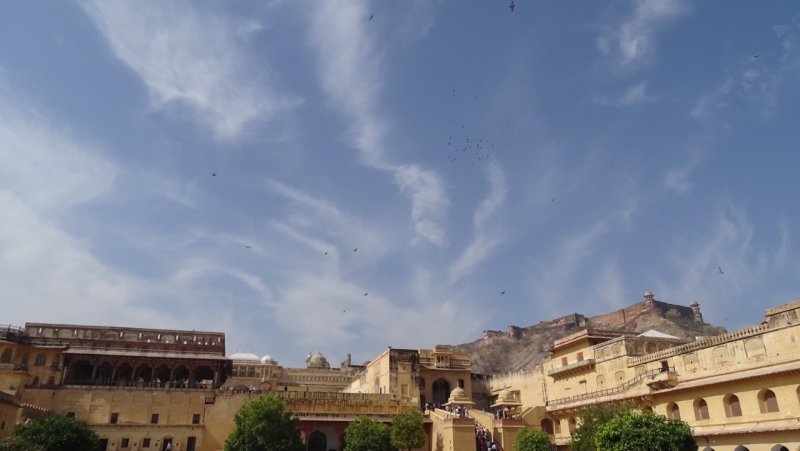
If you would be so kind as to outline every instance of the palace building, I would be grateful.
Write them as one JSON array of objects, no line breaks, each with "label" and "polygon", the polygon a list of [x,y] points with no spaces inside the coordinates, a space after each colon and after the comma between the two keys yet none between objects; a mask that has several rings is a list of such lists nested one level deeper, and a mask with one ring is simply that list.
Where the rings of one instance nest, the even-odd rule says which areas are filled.
[{"label": "palace building", "polygon": [[[546,361],[532,369],[499,375],[473,375],[469,354],[451,346],[437,345],[430,349],[389,348],[364,365],[353,365],[349,356],[337,369],[320,353],[307,355],[305,368],[286,368],[270,357],[246,353],[226,354],[224,333],[211,332],[35,323],[0,329],[0,439],[28,419],[57,412],[85,420],[101,437],[104,450],[139,451],[219,451],[233,428],[233,419],[240,406],[265,392],[281,398],[300,421],[302,438],[309,451],[342,451],[346,427],[358,416],[368,416],[385,423],[407,409],[425,409],[426,451],[474,451],[476,424],[490,432],[492,439],[508,451],[518,431],[526,426],[546,431],[559,449],[569,449],[570,432],[579,426],[581,411],[586,407],[625,403],[690,423],[701,451],[800,450],[800,301],[768,309],[764,323],[722,335],[686,340],[654,329],[641,333],[613,331],[606,326],[659,304],[648,291],[643,301],[599,321],[581,321],[574,333],[551,343]],[[701,319],[699,304],[693,303],[683,314]]]}]

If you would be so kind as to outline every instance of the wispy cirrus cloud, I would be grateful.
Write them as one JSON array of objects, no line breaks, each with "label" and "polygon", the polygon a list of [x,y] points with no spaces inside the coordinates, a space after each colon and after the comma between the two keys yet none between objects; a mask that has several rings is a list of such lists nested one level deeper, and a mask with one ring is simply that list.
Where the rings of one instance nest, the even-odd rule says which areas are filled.
[{"label": "wispy cirrus cloud", "polygon": [[669,23],[686,12],[688,8],[683,0],[634,0],[632,14],[619,22],[609,25],[608,31],[600,35],[596,41],[596,47],[603,54],[611,58],[621,68],[627,70],[636,69],[651,61],[655,52],[657,33]]},{"label": "wispy cirrus cloud", "polygon": [[595,102],[602,105],[614,106],[619,108],[639,105],[652,102],[657,100],[657,96],[648,93],[646,82],[640,82],[630,87],[617,96],[612,98],[602,97],[603,96],[595,98]]},{"label": "wispy cirrus cloud", "polygon": [[121,1],[104,1],[84,0],[80,4],[109,45],[115,56],[140,77],[148,88],[154,108],[184,108],[206,125],[211,126],[219,137],[231,138],[240,134],[247,125],[255,120],[266,121],[279,112],[298,104],[298,98],[280,93],[269,83],[274,83],[267,71],[257,71],[249,64],[242,36],[261,30],[262,25],[257,22],[230,17],[219,11],[208,10],[197,4],[182,1],[150,3],[144,6]]},{"label": "wispy cirrus cloud", "polygon": [[690,179],[691,174],[704,159],[704,154],[698,149],[692,149],[689,153],[688,159],[682,164],[665,171],[662,179],[664,187],[676,194],[683,194],[692,189],[693,185]]},{"label": "wispy cirrus cloud", "polygon": [[[602,243],[614,231],[629,224],[638,207],[634,198],[622,203],[620,207],[595,221],[591,227],[571,234],[565,234],[563,239],[555,246],[549,259],[543,258],[536,261],[535,268],[526,283],[533,298],[542,305],[548,306],[552,315],[564,314],[555,308],[571,296],[587,295],[587,291],[579,291],[583,287],[576,286],[574,282],[577,273],[587,265]],[[605,295],[607,304],[613,301],[607,297],[613,292],[607,287],[616,287],[616,282],[611,279],[595,282],[595,292],[600,286]],[[611,278],[616,277],[613,268],[606,273]],[[572,308],[578,307],[573,301]],[[588,297],[586,302],[591,302]]]},{"label": "wispy cirrus cloud", "polygon": [[487,258],[493,249],[503,242],[501,234],[496,231],[490,232],[486,229],[487,224],[506,199],[508,189],[505,175],[497,162],[493,161],[487,166],[487,175],[490,185],[490,190],[487,196],[476,209],[474,216],[474,225],[475,233],[472,241],[451,266],[449,270],[449,277],[451,284],[465,276]]},{"label": "wispy cirrus cloud", "polygon": [[[759,315],[764,308],[792,297],[797,293],[787,293],[786,297],[767,300],[761,298],[762,287],[775,277],[785,273],[787,255],[791,255],[791,232],[785,220],[778,221],[775,227],[777,237],[773,248],[763,245],[756,235],[773,236],[772,231],[766,230],[757,231],[744,208],[729,201],[714,212],[706,228],[695,233],[677,235],[671,242],[666,255],[667,261],[673,269],[671,278],[663,278],[659,283],[659,290],[671,292],[673,298],[682,300],[699,299],[717,322],[726,318],[730,303],[743,298],[752,301],[748,306],[753,309],[752,314]],[[751,303],[757,300],[758,304]]]},{"label": "wispy cirrus cloud", "polygon": [[748,111],[754,111],[762,120],[769,120],[779,109],[783,91],[788,89],[797,92],[798,86],[796,81],[800,76],[800,55],[797,50],[800,45],[800,16],[795,16],[789,24],[772,27],[776,38],[775,49],[759,53],[743,55],[742,57],[715,88],[701,95],[694,103],[688,116],[700,121],[709,119],[732,106],[739,105],[749,105]]},{"label": "wispy cirrus cloud", "polygon": [[389,129],[388,122],[378,107],[379,98],[382,88],[381,78],[383,55],[377,48],[375,36],[367,31],[364,26],[370,15],[365,1],[327,1],[317,7],[311,20],[310,39],[317,55],[321,83],[324,91],[332,101],[334,107],[346,115],[351,125],[348,134],[349,141],[358,150],[362,160],[368,166],[391,173],[396,184],[411,200],[411,220],[417,235],[437,246],[443,246],[447,241],[441,222],[446,213],[448,202],[440,176],[435,171],[410,163],[401,164],[393,163],[390,157],[387,135]]}]

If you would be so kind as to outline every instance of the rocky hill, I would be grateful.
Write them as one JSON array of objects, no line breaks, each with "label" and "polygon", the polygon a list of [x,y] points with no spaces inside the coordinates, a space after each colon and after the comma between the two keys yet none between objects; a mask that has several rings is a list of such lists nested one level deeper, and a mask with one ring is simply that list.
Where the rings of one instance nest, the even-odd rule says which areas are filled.
[{"label": "rocky hill", "polygon": [[484,374],[496,374],[525,369],[533,367],[542,361],[547,355],[547,350],[552,342],[587,327],[615,331],[640,333],[652,329],[686,339],[693,339],[698,336],[718,335],[725,332],[725,328],[713,326],[703,321],[699,306],[696,302],[689,307],[657,301],[651,292],[646,292],[643,300],[622,309],[600,315],[589,317],[575,313],[527,327],[510,326],[504,331],[484,330],[484,337],[474,342],[457,345],[460,349],[470,352],[472,357],[472,372]]}]

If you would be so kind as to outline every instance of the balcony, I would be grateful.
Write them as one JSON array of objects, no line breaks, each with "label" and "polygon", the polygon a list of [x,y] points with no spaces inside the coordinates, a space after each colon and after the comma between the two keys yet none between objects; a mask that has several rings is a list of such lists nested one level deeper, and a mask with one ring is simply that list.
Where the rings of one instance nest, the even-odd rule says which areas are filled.
[{"label": "balcony", "polygon": [[645,379],[645,383],[653,390],[658,390],[675,387],[678,383],[678,377],[674,369],[668,369],[650,376]]},{"label": "balcony", "polygon": [[555,378],[559,378],[582,373],[593,370],[595,366],[595,359],[587,359],[579,361],[567,365],[552,369],[548,371],[548,376]]}]

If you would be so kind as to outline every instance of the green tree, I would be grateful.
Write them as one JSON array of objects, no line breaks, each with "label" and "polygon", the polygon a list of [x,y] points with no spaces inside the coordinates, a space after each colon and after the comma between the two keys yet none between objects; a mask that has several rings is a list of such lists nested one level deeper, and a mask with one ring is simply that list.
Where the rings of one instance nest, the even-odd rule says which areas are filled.
[{"label": "green tree", "polygon": [[225,451],[303,451],[305,447],[300,437],[299,421],[291,416],[291,412],[285,411],[285,404],[279,399],[270,395],[265,395],[254,399],[243,405],[237,413],[234,419],[235,424],[234,429],[226,439],[224,447]]},{"label": "green tree", "polygon": [[44,451],[44,448],[38,445],[30,443],[19,437],[11,436],[4,439],[0,440],[0,451]]},{"label": "green tree", "polygon": [[390,436],[392,447],[409,450],[412,448],[420,448],[424,446],[425,442],[425,435],[423,427],[424,418],[418,410],[412,409],[395,416],[390,428]]},{"label": "green tree", "polygon": [[552,447],[549,437],[544,431],[526,428],[519,431],[514,441],[513,446],[514,451],[551,451]]},{"label": "green tree", "polygon": [[90,429],[86,422],[63,415],[50,415],[29,422],[17,428],[13,433],[12,437],[35,447],[29,449],[40,449],[44,451],[93,451],[99,449],[99,438],[95,432]]},{"label": "green tree", "polygon": [[634,404],[622,404],[618,405],[596,406],[587,408],[581,412],[580,420],[580,426],[575,429],[571,434],[572,441],[571,446],[572,450],[577,451],[596,451],[595,444],[595,436],[598,428],[621,413],[635,408]]},{"label": "green tree", "polygon": [[390,434],[388,428],[384,425],[366,417],[359,417],[349,425],[345,432],[345,444],[344,451],[392,451],[392,446],[390,440]]},{"label": "green tree", "polygon": [[663,416],[657,415],[650,411],[641,412],[633,411],[626,411],[619,414],[598,428],[595,439],[595,445],[598,450],[607,451],[635,451],[642,450],[667,451],[696,451],[698,447],[693,439],[691,428],[684,422],[676,420],[669,420]]}]

